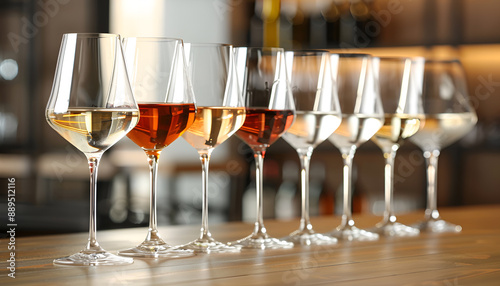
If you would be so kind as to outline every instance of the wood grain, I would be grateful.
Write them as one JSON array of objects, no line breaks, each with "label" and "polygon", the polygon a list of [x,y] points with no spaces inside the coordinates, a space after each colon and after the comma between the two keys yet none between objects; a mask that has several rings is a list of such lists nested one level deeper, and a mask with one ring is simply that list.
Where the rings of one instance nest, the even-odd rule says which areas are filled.
[{"label": "wood grain", "polygon": [[[384,238],[375,242],[342,242],[337,245],[328,247],[296,247],[286,250],[245,250],[238,254],[211,254],[179,259],[137,259],[130,266],[69,267],[53,266],[52,259],[77,252],[86,243],[86,233],[30,237],[16,237],[16,279],[9,278],[5,262],[8,258],[7,240],[1,240],[1,254],[0,285],[22,284],[53,285],[71,284],[76,285],[242,285],[462,285],[500,285],[500,206],[477,206],[469,207],[441,209],[442,217],[464,226],[461,234],[431,234],[425,233],[413,238]],[[103,247],[112,252],[138,244],[145,236],[146,228],[98,231],[98,240]],[[215,238],[222,241],[229,241],[249,235],[253,225],[245,223],[228,223],[210,227]],[[160,231],[169,243],[178,244],[187,242],[195,238],[199,229],[198,225],[161,227]],[[276,237],[284,236],[298,227],[298,220],[286,221],[266,221],[266,226],[270,234]],[[339,223],[339,217],[319,217],[311,219],[317,232],[328,232]],[[355,218],[359,227],[372,227],[381,218],[368,215],[361,215]],[[398,216],[402,223],[412,223],[422,218],[422,212]]]}]

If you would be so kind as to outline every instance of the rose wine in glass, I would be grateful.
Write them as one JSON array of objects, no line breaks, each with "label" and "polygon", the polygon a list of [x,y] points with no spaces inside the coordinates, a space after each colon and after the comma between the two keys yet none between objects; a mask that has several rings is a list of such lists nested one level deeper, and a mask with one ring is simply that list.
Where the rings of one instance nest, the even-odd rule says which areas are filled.
[{"label": "rose wine in glass", "polygon": [[330,63],[330,54],[326,51],[311,51],[285,51],[285,56],[296,109],[295,122],[282,137],[297,151],[301,165],[301,216],[299,228],[283,239],[297,244],[308,245],[324,245],[337,243],[337,238],[320,234],[315,232],[309,218],[309,164],[314,148],[328,138],[337,128],[340,124],[341,120],[340,108],[335,87],[332,69],[336,70],[339,57],[332,57],[334,63]]},{"label": "rose wine in glass", "polygon": [[59,55],[53,87],[46,110],[46,118],[50,126],[69,142],[85,154],[88,160],[90,175],[90,212],[89,235],[88,243],[82,251],[66,257],[55,259],[52,263],[59,265],[93,266],[102,265],[121,265],[133,263],[133,259],[116,256],[103,249],[96,240],[96,203],[98,166],[103,153],[128,133],[137,123],[139,119],[139,111],[131,90],[126,71],[121,41],[119,35],[107,34],[64,34]]},{"label": "rose wine in glass", "polygon": [[241,93],[238,83],[234,62],[234,54],[232,45],[214,44],[185,44],[187,57],[189,75],[192,81],[198,109],[195,121],[182,137],[198,151],[202,167],[202,223],[199,237],[180,248],[192,250],[196,253],[239,252],[240,248],[216,241],[212,236],[208,227],[208,179],[209,161],[213,150],[236,132],[242,125],[245,119],[245,110]]},{"label": "rose wine in glass", "polygon": [[157,183],[158,161],[162,150],[180,137],[193,123],[196,112],[192,91],[185,66],[183,44],[182,40],[167,38],[139,38],[132,37],[124,39],[125,53],[130,80],[140,111],[140,119],[138,125],[126,135],[146,153],[150,172],[150,212],[148,232],[144,241],[135,247],[118,251],[120,255],[125,256],[148,258],[174,258],[191,256],[194,252],[176,248],[166,243],[160,235],[157,226]]},{"label": "rose wine in glass", "polygon": [[382,151],[385,159],[385,208],[383,220],[374,227],[373,231],[381,235],[388,236],[414,236],[419,234],[419,230],[415,228],[399,223],[394,212],[393,200],[394,186],[394,163],[397,151],[403,142],[418,132],[420,128],[425,122],[425,117],[423,113],[422,98],[422,85],[424,66],[424,58],[418,58],[412,59],[408,58],[374,58],[376,65],[376,78],[379,88],[385,115],[384,124],[372,139],[379,147]]},{"label": "rose wine in glass", "polygon": [[288,130],[294,121],[295,109],[288,80],[284,54],[284,50],[279,48],[236,48],[235,54],[237,71],[242,87],[246,112],[246,117],[242,127],[237,131],[236,135],[253,150],[256,164],[256,200],[257,216],[253,233],[242,239],[228,243],[245,248],[257,249],[276,248],[293,248],[293,243],[277,239],[269,236],[263,222],[263,162],[266,150]]},{"label": "rose wine in glass", "polygon": [[373,60],[371,56],[364,54],[341,54],[337,55],[331,54],[338,58],[337,84],[338,92],[338,96],[342,113],[342,122],[336,131],[328,138],[331,143],[340,150],[344,164],[343,169],[343,211],[341,224],[332,231],[326,234],[342,240],[355,241],[363,241],[376,240],[379,238],[378,234],[357,228],[352,215],[352,166],[355,153],[358,147],[372,137],[383,126],[383,110],[374,78],[374,73]]},{"label": "rose wine in glass", "polygon": [[451,232],[460,232],[462,227],[446,221],[442,219],[437,209],[437,176],[438,160],[441,149],[446,147],[457,141],[473,129],[478,120],[476,114],[469,101],[464,72],[460,62],[456,60],[428,60],[425,66],[423,98],[426,121],[423,129],[409,139],[422,149],[427,167],[427,204],[424,220],[413,226],[423,231],[436,233]]}]

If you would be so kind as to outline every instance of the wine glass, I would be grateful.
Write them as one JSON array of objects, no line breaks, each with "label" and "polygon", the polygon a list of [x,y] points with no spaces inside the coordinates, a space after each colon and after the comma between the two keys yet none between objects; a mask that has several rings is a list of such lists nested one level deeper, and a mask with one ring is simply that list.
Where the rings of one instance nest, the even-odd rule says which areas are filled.
[{"label": "wine glass", "polygon": [[253,150],[256,167],[256,182],[257,216],[252,235],[227,244],[238,245],[244,248],[260,249],[273,248],[293,248],[293,243],[273,238],[269,236],[263,222],[263,162],[266,151],[292,124],[295,116],[295,108],[288,81],[284,54],[284,50],[280,48],[235,48],[235,54],[239,81],[243,82],[242,87],[245,101],[246,117],[243,126],[237,131],[236,135]]},{"label": "wine glass", "polygon": [[385,114],[385,119],[383,127],[378,131],[372,139],[379,147],[382,151],[385,159],[385,208],[383,220],[376,225],[373,231],[381,235],[388,236],[414,236],[419,234],[419,230],[415,228],[399,223],[394,213],[393,200],[394,184],[393,180],[394,172],[394,163],[397,151],[404,140],[409,138],[419,131],[420,126],[424,124],[425,117],[423,113],[422,98],[422,91],[424,64],[424,58],[418,58],[413,59],[408,58],[374,58],[376,79],[378,84]]},{"label": "wine glass", "polygon": [[216,241],[212,237],[208,227],[208,174],[210,157],[213,150],[236,132],[242,125],[245,119],[245,109],[234,66],[234,55],[232,45],[216,44],[192,44],[186,43],[185,48],[189,72],[197,102],[197,114],[193,124],[182,137],[198,151],[202,167],[202,224],[199,238],[181,247],[185,249],[191,249],[195,252],[207,253],[214,252],[239,252],[240,248]]},{"label": "wine glass", "polygon": [[427,204],[424,221],[415,225],[419,230],[438,233],[447,232],[461,232],[461,226],[450,223],[441,218],[437,209],[437,166],[441,149],[457,141],[469,132],[477,122],[477,116],[469,101],[464,71],[459,60],[427,60],[425,67],[423,97],[424,110],[426,119],[423,129],[409,139],[422,149],[427,167]]},{"label": "wine glass", "polygon": [[144,241],[136,247],[118,251],[119,255],[149,258],[173,258],[193,255],[192,251],[181,250],[171,246],[162,239],[157,228],[157,210],[156,203],[158,161],[162,150],[182,135],[194,122],[196,111],[193,94],[185,66],[183,44],[181,39],[136,37],[124,38],[125,57],[132,87],[140,109],[140,120],[136,127],[127,134],[131,140],[145,151],[148,162],[150,174],[150,212],[148,233]]},{"label": "wine glass", "polygon": [[[352,165],[355,153],[358,147],[372,137],[382,126],[384,113],[374,79],[373,59],[370,55],[364,54],[339,54],[338,58],[337,85],[339,101],[342,112],[342,121],[339,128],[328,138],[331,143],[339,149],[342,155],[343,163],[343,211],[341,224],[335,229],[326,234],[344,240],[354,241],[376,240],[379,238],[378,234],[357,228],[352,217],[352,211],[351,207],[352,197]],[[332,53],[332,57],[337,56]]]},{"label": "wine glass", "polygon": [[90,171],[90,219],[88,243],[82,251],[66,257],[55,259],[53,263],[59,265],[93,266],[100,265],[120,265],[133,263],[133,259],[116,256],[104,250],[96,240],[96,203],[98,166],[103,153],[123,137],[136,125],[139,119],[139,111],[131,90],[126,71],[120,36],[112,34],[83,34],[73,33],[63,35],[53,86],[46,110],[46,118],[50,126],[69,142],[86,155]]},{"label": "wine glass", "polygon": [[291,87],[296,109],[296,115],[295,122],[282,137],[297,151],[301,165],[301,216],[299,228],[283,239],[297,244],[308,245],[318,245],[335,244],[338,240],[333,237],[315,233],[309,218],[309,164],[314,148],[328,138],[338,127],[341,121],[341,114],[332,71],[332,66],[336,70],[338,62],[338,55],[332,56],[334,63],[330,64],[330,54],[326,51],[286,51],[285,55]]}]

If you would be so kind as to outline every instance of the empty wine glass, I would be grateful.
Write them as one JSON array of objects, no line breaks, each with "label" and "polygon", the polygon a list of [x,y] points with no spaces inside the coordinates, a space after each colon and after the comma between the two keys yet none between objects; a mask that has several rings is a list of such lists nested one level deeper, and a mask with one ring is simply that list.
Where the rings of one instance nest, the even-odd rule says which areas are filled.
[{"label": "empty wine glass", "polygon": [[263,222],[263,162],[266,151],[292,124],[295,116],[295,108],[288,81],[284,54],[284,50],[280,48],[243,48],[235,48],[235,53],[239,82],[243,82],[242,86],[246,111],[246,116],[243,126],[236,132],[237,136],[253,149],[256,166],[256,184],[257,216],[253,233],[245,238],[229,243],[231,245],[238,245],[244,248],[264,249],[269,248],[293,248],[293,243],[273,238],[269,236]]},{"label": "empty wine glass", "polygon": [[203,253],[218,252],[239,252],[240,248],[216,241],[212,236],[208,228],[208,174],[210,157],[213,150],[236,132],[242,125],[245,119],[245,109],[235,70],[233,49],[232,45],[210,44],[190,44],[185,44],[189,72],[196,98],[197,110],[195,121],[182,137],[198,151],[202,167],[202,224],[199,238],[181,247]]},{"label": "empty wine glass", "polygon": [[378,131],[372,139],[382,150],[385,160],[385,208],[383,220],[374,227],[373,231],[385,236],[414,236],[419,234],[419,230],[415,228],[399,223],[394,212],[393,200],[394,184],[394,163],[397,151],[404,140],[409,138],[415,134],[424,123],[425,116],[423,115],[422,96],[422,88],[424,65],[424,58],[418,58],[413,59],[408,58],[374,58],[375,68],[375,79],[378,84],[385,115],[385,119],[383,127]]},{"label": "empty wine glass", "polygon": [[[357,228],[352,217],[352,211],[351,207],[352,197],[352,165],[355,153],[358,147],[369,139],[379,130],[383,123],[383,118],[384,114],[379,95],[374,78],[373,61],[371,55],[361,54],[339,54],[338,58],[337,85],[339,101],[342,112],[342,121],[339,128],[328,138],[330,142],[340,150],[344,164],[343,169],[343,211],[341,224],[335,229],[326,234],[340,239],[352,241],[375,240],[379,238],[378,234]],[[332,57],[337,57],[337,55],[332,54]]]},{"label": "empty wine glass", "polygon": [[297,151],[301,165],[301,195],[302,199],[300,224],[299,229],[282,239],[298,244],[309,245],[324,245],[337,243],[337,239],[333,237],[315,233],[309,218],[309,164],[314,148],[328,138],[338,127],[341,121],[341,114],[334,82],[332,68],[336,70],[338,62],[338,55],[331,55],[334,63],[330,63],[330,54],[325,51],[286,51],[285,55],[292,93],[295,102],[296,112],[295,122],[282,137]]},{"label": "empty wine glass", "polygon": [[196,110],[192,90],[185,66],[183,44],[182,40],[165,38],[139,38],[132,37],[124,39],[125,55],[131,83],[140,111],[140,120],[136,127],[127,135],[131,140],[145,151],[147,157],[150,173],[150,212],[148,233],[144,241],[136,247],[119,251],[119,255],[138,257],[154,258],[158,257],[169,258],[183,257],[193,255],[192,251],[177,249],[167,244],[161,237],[157,228],[157,202],[156,198],[158,162],[161,151],[178,138],[189,128],[194,121]]},{"label": "empty wine glass", "polygon": [[457,60],[427,60],[425,66],[423,94],[423,102],[426,121],[423,129],[409,139],[422,149],[427,167],[427,204],[424,221],[415,225],[419,230],[438,233],[445,232],[461,232],[461,226],[450,223],[441,218],[437,209],[437,174],[438,160],[441,149],[457,141],[469,132],[477,122],[477,116],[469,101],[465,76],[461,63]]},{"label": "empty wine glass", "polygon": [[119,257],[104,250],[96,240],[96,203],[98,166],[103,153],[123,137],[136,125],[139,119],[139,111],[131,90],[126,71],[120,36],[111,34],[73,34],[63,34],[53,86],[46,110],[46,118],[50,126],[69,142],[86,155],[90,171],[90,214],[89,237],[88,242],[84,249],[78,253],[66,257],[55,259],[52,263],[60,265],[92,266],[101,265],[116,265],[129,264],[133,262],[132,258]]}]

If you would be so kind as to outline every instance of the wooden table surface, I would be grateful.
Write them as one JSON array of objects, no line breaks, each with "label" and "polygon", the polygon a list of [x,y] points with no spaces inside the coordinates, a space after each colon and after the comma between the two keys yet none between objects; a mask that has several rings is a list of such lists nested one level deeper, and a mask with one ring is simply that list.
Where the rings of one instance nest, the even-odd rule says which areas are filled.
[{"label": "wooden table surface", "polygon": [[[441,213],[444,218],[462,225],[464,230],[458,234],[424,234],[411,238],[383,238],[375,242],[344,242],[328,247],[296,247],[286,250],[245,250],[237,254],[211,254],[179,259],[135,259],[133,264],[124,266],[72,267],[53,266],[52,260],[78,251],[85,245],[87,237],[86,233],[29,237],[16,237],[16,279],[9,278],[5,262],[8,258],[7,240],[1,240],[1,254],[0,285],[23,284],[52,285],[66,284],[79,285],[147,285],[153,284],[166,285],[378,285],[500,285],[500,206],[475,206],[469,207],[441,209]],[[98,231],[98,240],[103,247],[112,252],[138,244],[146,234],[146,228]],[[210,226],[215,239],[223,241],[235,240],[249,234],[253,224],[243,223],[228,223]],[[169,243],[178,244],[188,242],[197,236],[199,229],[198,225],[160,227],[161,234]],[[286,221],[265,221],[268,232],[275,237],[284,236],[298,227],[298,220]],[[334,228],[340,221],[340,217],[319,217],[311,219],[317,232],[326,232]],[[360,215],[355,217],[358,227],[371,227],[381,219],[374,216]],[[422,212],[399,215],[398,220],[403,223],[412,223],[422,218]]]}]

